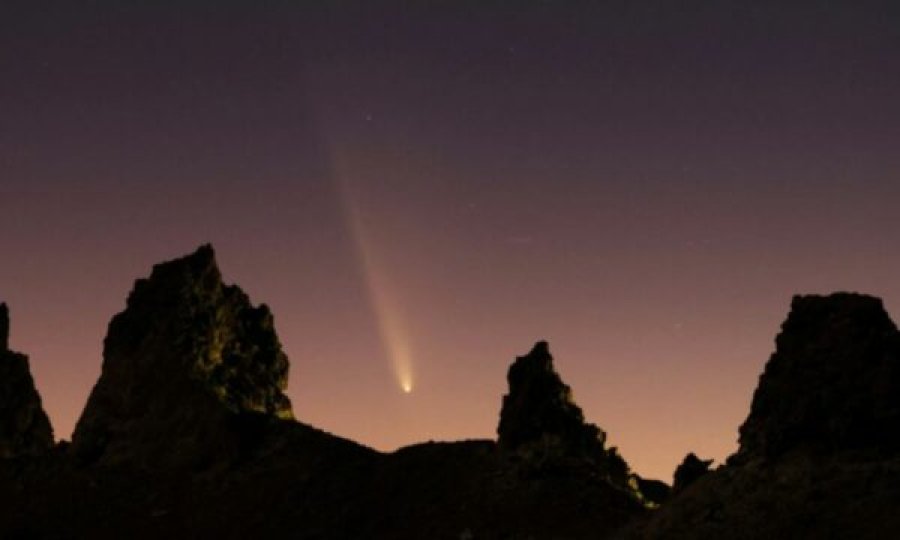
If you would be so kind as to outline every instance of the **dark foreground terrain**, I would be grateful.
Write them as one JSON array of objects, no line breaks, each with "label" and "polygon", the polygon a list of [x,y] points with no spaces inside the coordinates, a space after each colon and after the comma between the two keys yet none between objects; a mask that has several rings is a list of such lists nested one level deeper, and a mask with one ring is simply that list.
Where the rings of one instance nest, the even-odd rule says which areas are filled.
[{"label": "dark foreground terrain", "polygon": [[138,280],[123,312],[112,318],[104,345],[103,370],[69,442],[56,443],[23,355],[8,351],[8,312],[0,305],[0,539],[125,538],[383,538],[524,539],[581,538],[900,538],[900,335],[877,298],[854,294],[796,297],[756,391],[749,416],[740,429],[740,450],[718,469],[691,453],[675,473],[673,486],[637,477],[616,450],[605,445],[605,432],[587,421],[555,371],[547,343],[539,342],[510,366],[496,440],[426,443],[384,454],[295,421],[285,390],[288,366],[266,306],[255,307],[238,287],[223,285],[211,246],[205,246],[187,257],[155,266],[150,278]]}]

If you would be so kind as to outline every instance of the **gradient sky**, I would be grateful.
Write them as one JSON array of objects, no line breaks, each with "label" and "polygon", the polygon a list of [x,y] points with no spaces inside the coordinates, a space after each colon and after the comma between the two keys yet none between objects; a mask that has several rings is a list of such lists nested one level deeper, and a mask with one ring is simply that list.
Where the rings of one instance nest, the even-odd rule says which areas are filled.
[{"label": "gradient sky", "polygon": [[793,294],[853,290],[877,294],[900,319],[900,8],[896,2],[583,2],[73,2],[2,2],[0,12],[0,299],[11,304],[13,348],[30,355],[33,374],[59,438],[68,438],[99,371],[106,324],[123,306],[134,279],[147,275],[152,264],[188,253],[205,241],[214,243],[225,278],[271,306],[292,367],[289,392],[299,419],[385,451],[423,440],[494,437],[507,366],[539,339],[549,340],[558,368],[589,420],[600,425],[638,473],[667,479],[687,451],[720,460],[736,449],[737,430]]}]

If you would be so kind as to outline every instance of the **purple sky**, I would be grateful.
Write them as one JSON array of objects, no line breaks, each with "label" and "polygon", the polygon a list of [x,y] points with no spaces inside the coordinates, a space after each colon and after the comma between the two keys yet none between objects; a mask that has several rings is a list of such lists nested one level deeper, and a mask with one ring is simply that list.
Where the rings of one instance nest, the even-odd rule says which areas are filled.
[{"label": "purple sky", "polygon": [[590,420],[603,427],[638,473],[666,479],[687,451],[721,460],[735,448],[737,430],[793,294],[853,290],[880,295],[895,315],[900,311],[900,7],[888,2],[678,2],[525,2],[369,2],[310,7],[311,2],[185,3],[15,2],[0,5],[0,298],[12,308],[12,346],[26,353],[58,437],[67,439],[99,372],[105,324],[121,308],[134,280],[149,273],[151,265],[213,242],[225,277],[272,307],[292,368],[289,392],[301,420],[384,450],[427,439],[493,438],[508,365],[540,338],[549,340],[558,368]]}]

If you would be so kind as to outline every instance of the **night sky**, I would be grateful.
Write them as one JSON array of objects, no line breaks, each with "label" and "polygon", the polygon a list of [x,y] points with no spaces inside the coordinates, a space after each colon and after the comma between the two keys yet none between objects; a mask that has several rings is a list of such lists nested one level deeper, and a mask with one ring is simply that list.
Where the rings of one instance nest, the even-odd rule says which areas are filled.
[{"label": "night sky", "polygon": [[589,420],[600,425],[638,473],[667,479],[688,450],[720,460],[736,449],[737,432],[793,294],[850,290],[877,294],[900,319],[900,6],[895,2],[621,2],[117,2],[0,2],[0,298],[12,307],[12,348],[26,353],[58,438],[68,438],[101,367],[102,338],[136,278],[148,275],[152,264],[189,253],[202,243],[213,242],[225,279],[271,307],[292,368],[288,393],[300,420],[385,451],[418,441],[494,437],[507,366],[539,339],[548,339],[559,370]]}]

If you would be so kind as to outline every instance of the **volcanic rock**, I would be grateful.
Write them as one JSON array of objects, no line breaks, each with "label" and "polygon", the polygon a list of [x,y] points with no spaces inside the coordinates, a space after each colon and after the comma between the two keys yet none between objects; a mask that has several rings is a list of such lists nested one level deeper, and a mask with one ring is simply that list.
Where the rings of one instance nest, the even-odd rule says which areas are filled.
[{"label": "volcanic rock", "polygon": [[0,304],[0,458],[10,458],[44,453],[53,446],[53,435],[49,420],[42,407],[41,399],[36,390],[29,368],[27,356],[8,350],[9,316],[6,304]]},{"label": "volcanic rock", "polygon": [[740,429],[740,458],[759,457],[771,458],[797,448],[827,452],[854,449],[900,449],[900,334],[884,309],[880,299],[859,294],[839,293],[828,296],[794,296],[789,316],[776,340],[776,350],[769,360],[753,398],[750,414]]},{"label": "volcanic rock", "polygon": [[701,460],[693,453],[689,453],[682,462],[676,469],[673,476],[673,492],[679,492],[710,471],[710,466],[714,460]]},{"label": "volcanic rock", "polygon": [[73,449],[81,459],[89,462],[102,457],[105,461],[138,463],[148,467],[200,463],[238,443],[235,424],[244,425],[238,417],[292,418],[291,404],[283,392],[287,383],[288,363],[273,327],[273,317],[265,304],[255,308],[239,287],[223,285],[212,247],[205,245],[191,255],[155,266],[149,278],[138,280],[127,301],[126,310],[112,318],[104,344],[104,359],[101,373],[73,434]]}]

